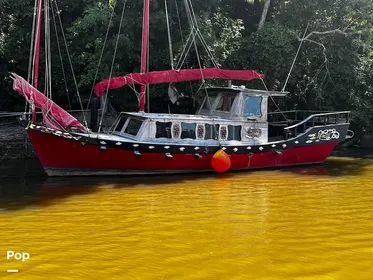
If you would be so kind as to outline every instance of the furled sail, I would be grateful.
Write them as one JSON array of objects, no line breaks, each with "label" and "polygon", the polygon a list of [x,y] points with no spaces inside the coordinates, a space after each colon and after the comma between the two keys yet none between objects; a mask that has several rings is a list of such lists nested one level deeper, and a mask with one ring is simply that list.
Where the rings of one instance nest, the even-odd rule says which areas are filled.
[{"label": "furled sail", "polygon": [[191,69],[175,70],[155,71],[142,74],[138,73],[127,74],[126,76],[117,77],[103,80],[95,85],[95,92],[97,96],[101,96],[106,89],[116,89],[128,85],[138,84],[143,85],[165,83],[172,83],[185,81],[220,78],[218,79],[237,80],[251,80],[265,77],[263,75],[254,70],[229,70],[214,68],[205,68],[203,69]]},{"label": "furled sail", "polygon": [[25,97],[28,102],[29,103],[42,110],[44,119],[47,125],[53,128],[77,128],[83,132],[87,130],[79,121],[67,112],[60,107],[50,99],[36,89],[31,85],[24,79],[16,74],[12,73],[13,85],[13,89],[15,90]]}]

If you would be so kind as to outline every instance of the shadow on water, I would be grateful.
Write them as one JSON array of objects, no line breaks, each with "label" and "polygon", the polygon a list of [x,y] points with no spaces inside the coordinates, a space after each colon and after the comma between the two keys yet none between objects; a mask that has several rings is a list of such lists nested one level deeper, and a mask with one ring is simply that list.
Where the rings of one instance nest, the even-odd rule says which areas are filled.
[{"label": "shadow on water", "polygon": [[[67,178],[59,177],[47,177],[36,159],[27,161],[5,161],[0,164],[0,211],[13,211],[20,210],[30,207],[44,207],[55,204],[64,199],[71,197],[91,194],[99,191],[101,187],[110,185],[113,188],[130,188],[138,186],[154,186],[152,185],[170,186],[187,181],[205,179],[216,179],[220,178],[229,179],[235,176],[241,176],[245,174],[244,172],[236,172],[221,174],[210,173],[204,174],[169,175],[165,176],[160,175],[152,176],[130,177],[71,177]],[[278,172],[290,173],[302,176],[324,176],[328,177],[357,176],[363,173],[365,166],[372,165],[372,161],[366,160],[331,158],[321,165],[287,168],[278,170]],[[258,172],[256,171],[247,172],[248,176],[252,172]]]},{"label": "shadow on water", "polygon": [[363,175],[365,167],[373,165],[373,161],[369,160],[346,158],[329,158],[326,162],[321,165],[316,165],[290,168],[280,169],[281,172],[287,172],[294,173],[298,175],[317,176],[335,177],[350,176],[354,176]]},{"label": "shadow on water", "polygon": [[77,196],[92,194],[99,191],[103,187],[110,185],[111,188],[130,188],[138,186],[167,185],[173,186],[186,180],[207,178],[215,176],[214,174],[182,175],[171,175],[167,176],[161,175],[152,176],[122,177],[115,176],[111,177],[70,177],[66,178],[62,177],[47,177],[38,161],[5,161],[0,167],[0,211],[13,211],[22,210],[29,207],[44,207],[52,205],[64,199]]}]

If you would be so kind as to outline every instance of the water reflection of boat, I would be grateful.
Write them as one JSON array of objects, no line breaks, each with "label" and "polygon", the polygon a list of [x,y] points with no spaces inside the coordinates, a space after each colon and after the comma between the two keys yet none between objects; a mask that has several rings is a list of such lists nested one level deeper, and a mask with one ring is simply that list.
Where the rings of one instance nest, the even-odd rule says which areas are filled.
[{"label": "water reflection of boat", "polygon": [[310,166],[306,168],[295,168],[291,170],[291,172],[297,174],[301,175],[320,176],[331,176],[330,171],[323,166],[321,165],[317,165],[319,166]]},{"label": "water reflection of boat", "polygon": [[[36,123],[36,117],[28,124],[27,129],[32,144],[45,170],[50,176],[71,175],[94,175],[176,173],[211,171],[242,170],[310,164],[323,162],[339,142],[345,139],[349,126],[349,112],[306,113],[293,111],[268,114],[268,99],[274,96],[286,96],[284,92],[273,92],[234,86],[214,88],[205,88],[201,90],[205,97],[195,115],[144,113],[145,97],[145,86],[150,84],[165,83],[172,84],[183,81],[216,78],[232,80],[243,80],[262,79],[264,75],[252,70],[226,70],[217,68],[182,69],[163,71],[146,72],[149,7],[149,0],[144,1],[142,54],[141,73],[130,74],[105,80],[96,85],[95,92],[99,97],[109,89],[119,88],[125,85],[134,86],[140,84],[139,113],[121,112],[107,129],[101,130],[101,122],[97,129],[97,110],[93,110],[90,130],[86,122],[82,124],[47,97],[51,92],[51,85],[45,95],[37,90],[42,0],[38,0],[35,7],[38,12],[37,28],[35,32],[34,65],[33,69],[34,87],[18,75],[13,75],[15,89],[25,97],[34,112],[36,107],[41,109],[43,114],[43,123]],[[172,100],[177,97],[173,84],[168,91]],[[45,11],[47,19],[50,8],[46,6]],[[50,36],[47,36],[46,44],[50,46]],[[47,51],[46,61],[51,62]],[[51,82],[49,72],[46,81]],[[192,33],[199,29],[192,28]],[[50,5],[46,0],[45,5]],[[192,10],[187,7],[186,11]]]}]

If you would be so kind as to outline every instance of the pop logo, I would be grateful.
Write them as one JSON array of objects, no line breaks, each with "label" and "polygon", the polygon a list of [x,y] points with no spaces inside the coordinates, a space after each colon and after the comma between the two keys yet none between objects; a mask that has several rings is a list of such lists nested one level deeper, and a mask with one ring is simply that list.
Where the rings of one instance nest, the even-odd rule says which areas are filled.
[{"label": "pop logo", "polygon": [[26,252],[21,252],[7,251],[7,259],[9,260],[13,258],[13,259],[18,260],[16,261],[22,260],[23,262],[29,259],[30,258],[30,254]]}]

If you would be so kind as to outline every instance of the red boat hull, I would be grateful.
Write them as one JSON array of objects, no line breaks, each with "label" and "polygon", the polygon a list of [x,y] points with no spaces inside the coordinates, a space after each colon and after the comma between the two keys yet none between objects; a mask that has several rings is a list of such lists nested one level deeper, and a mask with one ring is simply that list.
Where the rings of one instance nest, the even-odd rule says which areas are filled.
[{"label": "red boat hull", "polygon": [[[201,153],[199,158],[193,153],[173,153],[171,158],[166,157],[165,153],[149,152],[143,152],[139,155],[135,155],[134,151],[109,147],[102,148],[102,146],[62,137],[32,129],[28,129],[28,133],[33,146],[42,165],[49,176],[78,175],[118,175],[141,174],[176,173],[213,171],[211,163],[213,153]],[[245,170],[262,168],[279,167],[321,163],[327,158],[338,142],[328,142],[304,146],[292,147],[287,148],[280,151],[267,151],[251,153],[247,151],[243,153],[230,154],[231,160],[231,165],[230,170]]]}]

